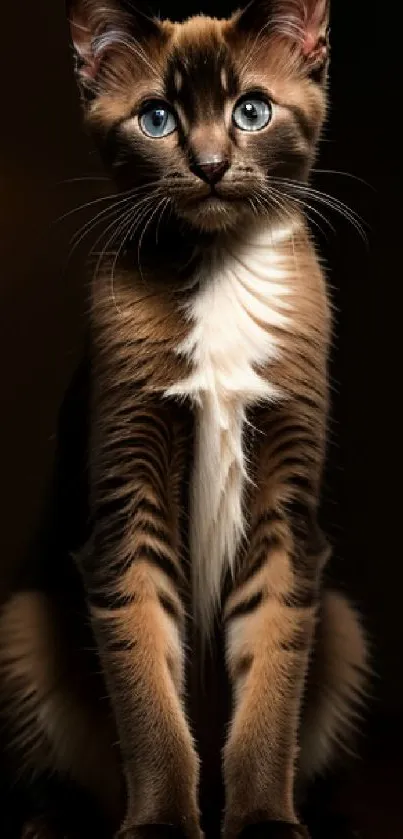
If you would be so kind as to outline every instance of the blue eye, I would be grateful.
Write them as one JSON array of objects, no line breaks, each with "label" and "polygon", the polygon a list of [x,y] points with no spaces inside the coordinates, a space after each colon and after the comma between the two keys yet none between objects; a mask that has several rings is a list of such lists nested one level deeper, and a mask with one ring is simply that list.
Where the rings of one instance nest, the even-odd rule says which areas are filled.
[{"label": "blue eye", "polygon": [[244,98],[237,103],[233,112],[233,120],[236,126],[242,130],[251,132],[260,130],[267,126],[271,120],[272,116],[272,105],[265,99],[254,96],[250,98]]},{"label": "blue eye", "polygon": [[163,103],[154,103],[143,110],[139,117],[139,123],[142,130],[145,135],[151,138],[162,138],[167,136],[175,131],[177,127],[177,121],[175,116],[168,106]]}]

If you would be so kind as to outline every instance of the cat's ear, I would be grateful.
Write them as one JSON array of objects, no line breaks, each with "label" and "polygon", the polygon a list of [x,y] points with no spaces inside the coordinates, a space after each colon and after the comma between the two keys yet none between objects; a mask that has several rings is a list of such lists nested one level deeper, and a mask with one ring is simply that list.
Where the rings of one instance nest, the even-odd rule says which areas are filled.
[{"label": "cat's ear", "polygon": [[130,46],[133,41],[140,42],[160,34],[160,27],[157,19],[152,19],[136,9],[125,0],[72,0],[67,0],[67,14],[70,27],[71,38],[76,60],[76,70],[80,83],[89,88],[96,80],[102,63],[116,50],[125,46],[130,50]]},{"label": "cat's ear", "polygon": [[241,30],[259,35],[275,35],[288,39],[299,47],[303,56],[308,60],[315,63],[326,59],[328,46],[329,20],[329,0],[251,0],[244,10],[239,13],[236,19],[236,26]]}]

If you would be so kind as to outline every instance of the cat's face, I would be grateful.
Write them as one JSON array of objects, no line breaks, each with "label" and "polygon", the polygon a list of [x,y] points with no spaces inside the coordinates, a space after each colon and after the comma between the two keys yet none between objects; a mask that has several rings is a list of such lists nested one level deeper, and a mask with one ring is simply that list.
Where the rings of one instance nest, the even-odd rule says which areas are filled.
[{"label": "cat's face", "polygon": [[70,15],[88,122],[98,138],[104,155],[122,189],[139,188],[133,201],[155,194],[155,207],[169,206],[175,214],[201,230],[212,231],[235,226],[249,213],[278,215],[282,204],[282,179],[306,180],[325,113],[325,74],[327,59],[327,0],[254,0],[243,13],[224,21],[203,17],[191,18],[182,24],[156,21],[100,0],[77,0]]}]

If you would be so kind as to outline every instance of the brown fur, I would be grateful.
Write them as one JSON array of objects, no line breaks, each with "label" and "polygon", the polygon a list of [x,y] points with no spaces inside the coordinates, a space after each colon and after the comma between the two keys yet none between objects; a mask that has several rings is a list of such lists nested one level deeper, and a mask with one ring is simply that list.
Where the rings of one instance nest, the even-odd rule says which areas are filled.
[{"label": "brown fur", "polygon": [[[322,0],[265,3],[258,0],[228,22],[199,17],[180,24],[150,22],[139,15],[132,17],[114,6],[81,0],[71,12],[87,119],[120,186],[132,190],[134,214],[123,217],[116,260],[104,259],[92,286],[93,390],[91,449],[91,503],[94,522],[93,538],[77,560],[86,589],[93,630],[116,723],[127,798],[120,836],[136,836],[155,825],[172,825],[188,837],[199,838],[198,757],[186,716],[185,655],[189,638],[191,558],[189,553],[187,496],[197,402],[165,395],[193,375],[192,360],[179,350],[191,333],[189,310],[198,293],[198,277],[215,249],[232,247],[266,218],[266,226],[292,225],[292,233],[272,248],[287,271],[287,322],[274,310],[270,336],[277,353],[257,371],[281,396],[272,403],[256,400],[248,406],[244,438],[250,480],[243,501],[246,535],[234,560],[235,576],[224,584],[220,606],[226,630],[228,669],[233,686],[234,710],[224,754],[226,801],[224,837],[234,839],[250,824],[276,821],[282,836],[297,836],[296,784],[322,770],[333,755],[335,741],[344,743],[364,684],[366,646],[356,614],[340,595],[322,592],[321,573],[330,552],[316,522],[326,438],[327,398],[327,356],[330,322],[324,279],[293,186],[306,182],[326,110],[327,14]],[[69,653],[55,654],[51,640],[58,617],[40,595],[28,594],[11,599],[2,615],[0,662],[9,713],[18,730],[31,731],[27,741],[20,741],[27,767],[48,766],[70,773],[104,800],[105,775],[111,778],[108,796],[119,806],[119,772],[102,756],[107,745],[90,732],[104,729],[97,718],[88,718],[87,701],[59,668]],[[259,133],[236,132],[229,118],[235,103],[244,92],[264,90],[276,109],[272,127]],[[168,99],[180,118],[182,134],[151,141],[140,133],[138,118],[145,97]],[[190,173],[189,161],[214,154],[230,162],[227,173],[217,186],[218,202],[209,204],[210,187]],[[74,733],[66,745],[63,726],[74,720]],[[84,749],[80,731],[91,737],[91,749]],[[48,710],[39,715],[48,694]]]}]

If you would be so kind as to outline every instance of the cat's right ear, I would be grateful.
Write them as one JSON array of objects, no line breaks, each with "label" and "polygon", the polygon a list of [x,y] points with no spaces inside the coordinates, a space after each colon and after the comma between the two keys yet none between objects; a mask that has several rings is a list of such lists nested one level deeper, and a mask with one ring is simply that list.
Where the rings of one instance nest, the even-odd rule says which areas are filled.
[{"label": "cat's right ear", "polygon": [[140,11],[136,10],[128,0],[78,0],[67,0],[67,15],[70,26],[71,40],[75,57],[75,66],[80,86],[87,90],[96,89],[101,69],[117,50],[124,48],[130,50],[135,44],[152,37],[160,35],[161,30],[158,21],[150,18]]},{"label": "cat's right ear", "polygon": [[285,39],[298,48],[303,58],[312,66],[320,65],[326,62],[328,51],[330,0],[250,0],[246,7],[235,16],[235,24],[240,31],[260,37],[278,36]]}]

